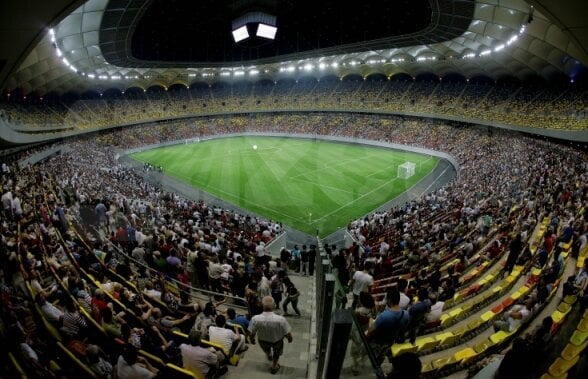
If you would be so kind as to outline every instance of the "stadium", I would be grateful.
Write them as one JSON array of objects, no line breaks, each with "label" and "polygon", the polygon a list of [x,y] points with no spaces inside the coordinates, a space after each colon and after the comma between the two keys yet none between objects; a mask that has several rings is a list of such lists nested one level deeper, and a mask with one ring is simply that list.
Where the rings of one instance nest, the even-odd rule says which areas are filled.
[{"label": "stadium", "polygon": [[250,0],[195,1],[181,0],[8,0],[0,3],[0,141],[2,222],[0,251],[2,280],[0,378],[214,378],[219,377],[360,378],[584,378],[588,370],[588,48],[587,4],[581,0],[415,0],[358,2]]}]

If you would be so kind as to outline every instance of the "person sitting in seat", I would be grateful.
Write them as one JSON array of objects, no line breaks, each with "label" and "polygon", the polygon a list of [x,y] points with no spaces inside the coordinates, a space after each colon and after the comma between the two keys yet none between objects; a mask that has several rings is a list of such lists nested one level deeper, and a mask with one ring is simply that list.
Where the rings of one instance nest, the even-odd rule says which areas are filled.
[{"label": "person sitting in seat", "polygon": [[215,322],[216,326],[210,326],[209,331],[210,341],[216,344],[223,346],[223,349],[229,358],[235,354],[246,351],[248,347],[245,343],[245,336],[239,333],[238,328],[236,333],[232,330],[226,328],[226,319],[224,315],[220,314],[216,316]]}]

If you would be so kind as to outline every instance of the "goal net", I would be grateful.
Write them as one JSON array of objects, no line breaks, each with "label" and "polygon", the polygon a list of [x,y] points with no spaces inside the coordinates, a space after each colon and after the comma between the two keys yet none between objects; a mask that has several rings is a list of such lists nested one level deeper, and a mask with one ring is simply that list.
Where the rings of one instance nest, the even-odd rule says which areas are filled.
[{"label": "goal net", "polygon": [[398,166],[398,171],[397,176],[400,178],[407,179],[413,176],[415,173],[416,164],[412,162],[406,162]]}]

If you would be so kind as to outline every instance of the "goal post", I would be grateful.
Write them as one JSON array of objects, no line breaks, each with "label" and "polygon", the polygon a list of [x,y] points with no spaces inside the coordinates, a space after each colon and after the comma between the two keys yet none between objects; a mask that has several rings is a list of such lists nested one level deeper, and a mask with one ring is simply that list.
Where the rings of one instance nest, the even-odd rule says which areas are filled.
[{"label": "goal post", "polygon": [[407,179],[411,177],[415,174],[416,164],[412,162],[406,162],[398,166],[398,170],[397,175],[398,177],[403,179]]}]

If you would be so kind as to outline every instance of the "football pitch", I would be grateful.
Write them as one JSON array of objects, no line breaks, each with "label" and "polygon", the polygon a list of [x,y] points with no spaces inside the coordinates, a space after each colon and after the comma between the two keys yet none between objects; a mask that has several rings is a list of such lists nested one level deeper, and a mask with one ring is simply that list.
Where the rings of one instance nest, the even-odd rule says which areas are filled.
[{"label": "football pitch", "polygon": [[[134,159],[162,167],[164,173],[231,203],[304,232],[314,235],[318,229],[320,237],[327,236],[350,222],[370,212],[401,194],[417,183],[434,169],[438,163],[438,158],[425,155],[361,145],[302,139],[252,136],[223,138],[153,149],[133,154]],[[397,166],[408,161],[416,163],[415,175],[407,179],[397,177]]]}]

